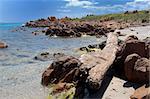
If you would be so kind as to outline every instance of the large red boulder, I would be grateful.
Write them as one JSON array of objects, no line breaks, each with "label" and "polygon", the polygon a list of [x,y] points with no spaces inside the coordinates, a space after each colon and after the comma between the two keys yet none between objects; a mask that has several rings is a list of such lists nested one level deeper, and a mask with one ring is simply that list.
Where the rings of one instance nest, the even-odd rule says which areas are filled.
[{"label": "large red boulder", "polygon": [[145,42],[140,40],[138,40],[138,38],[136,36],[132,35],[128,37],[127,38],[124,43],[120,46],[121,49],[118,54],[119,55],[121,56],[122,60],[125,60],[126,57],[131,54],[135,53],[143,57],[147,57],[146,48],[147,47]]},{"label": "large red boulder", "polygon": [[150,64],[150,60],[146,59],[148,58],[142,58],[138,55],[136,54],[130,54],[132,55],[128,55],[126,59],[125,58],[124,67],[125,75],[128,80],[132,82],[143,83],[145,83],[149,81]]},{"label": "large red boulder", "polygon": [[73,81],[75,77],[76,76],[74,76],[76,72],[78,69],[78,68],[81,64],[81,62],[77,59],[71,56],[64,56],[57,58],[56,61],[53,62],[42,75],[42,82],[41,80],[42,85],[46,86],[51,83],[55,83],[56,84],[60,82],[64,82],[69,83]]},{"label": "large red boulder", "polygon": [[147,55],[146,56],[146,51],[145,46],[146,48],[145,42],[138,40],[130,40],[126,42],[124,46],[122,54],[122,58],[124,59],[129,55],[135,53],[141,56],[142,57],[146,57]]}]

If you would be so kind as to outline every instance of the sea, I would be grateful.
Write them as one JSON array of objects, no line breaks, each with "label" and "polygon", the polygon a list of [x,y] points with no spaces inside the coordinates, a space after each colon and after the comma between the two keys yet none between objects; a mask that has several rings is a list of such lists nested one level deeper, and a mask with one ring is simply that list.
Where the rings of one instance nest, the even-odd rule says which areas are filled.
[{"label": "sea", "polygon": [[97,38],[93,36],[85,36],[78,38],[71,38],[57,37],[53,37],[45,36],[42,32],[37,35],[33,35],[32,32],[39,29],[40,28],[29,28],[25,27],[21,30],[16,30],[21,27],[23,23],[0,23],[0,41],[6,42],[8,44],[8,48],[2,49],[0,49],[0,99],[45,99],[48,95],[49,90],[41,85],[41,78],[42,74],[46,68],[50,65],[53,60],[44,61],[36,60],[33,58],[37,55],[43,52],[49,52],[50,54],[59,53],[63,53],[69,55],[78,56],[80,55],[77,51],[78,48],[92,44],[98,44],[107,39],[105,38]]}]

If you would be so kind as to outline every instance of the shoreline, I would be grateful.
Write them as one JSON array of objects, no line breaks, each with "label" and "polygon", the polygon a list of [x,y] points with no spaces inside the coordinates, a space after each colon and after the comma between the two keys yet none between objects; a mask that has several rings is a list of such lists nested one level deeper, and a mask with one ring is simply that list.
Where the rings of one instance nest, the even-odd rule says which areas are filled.
[{"label": "shoreline", "polygon": [[[52,16],[49,20],[53,21],[52,22],[52,26],[49,26],[49,28],[43,30],[37,31],[28,31],[22,27],[17,30],[13,31],[16,37],[16,35],[17,35],[22,31],[29,34],[24,35],[25,38],[21,38],[22,35],[20,35],[20,39],[21,40],[17,41],[14,40],[16,44],[20,43],[19,48],[21,49],[17,50],[15,48],[15,52],[8,53],[10,49],[14,46],[10,45],[13,44],[10,40],[8,49],[6,49],[5,53],[0,53],[1,56],[5,58],[4,61],[0,57],[0,61],[8,63],[9,65],[0,66],[0,81],[4,85],[0,85],[0,93],[2,93],[1,97],[0,98],[7,99],[9,98],[14,99],[27,98],[35,99],[47,98],[47,97],[49,93],[49,89],[43,87],[40,82],[42,74],[46,69],[52,61],[51,57],[47,60],[49,61],[44,61],[34,60],[34,55],[38,55],[37,51],[40,54],[45,51],[47,51],[51,52],[50,54],[60,51],[61,52],[65,52],[70,55],[77,54],[85,54],[83,53],[77,53],[81,50],[75,50],[80,48],[85,46],[83,45],[88,45],[84,47],[88,47],[89,47],[88,43],[92,43],[90,45],[91,49],[92,47],[98,43],[96,42],[102,43],[103,39],[103,35],[105,37],[108,33],[113,32],[118,32],[119,38],[119,39],[124,41],[129,35],[134,35],[138,37],[141,41],[147,37],[150,37],[150,24],[149,22],[147,26],[144,25],[131,27],[127,25],[126,27],[127,23],[121,23],[120,27],[118,22],[111,21],[107,21],[100,24],[100,22],[90,24],[90,22],[85,23],[87,22],[79,23],[81,22],[66,23],[69,21],[63,20],[59,20],[53,17]],[[114,77],[104,94],[102,99],[106,98],[115,99],[113,98],[118,99],[122,97],[130,97],[130,96],[134,91],[133,87],[128,88],[124,88],[124,86],[123,86],[126,82],[127,81]],[[28,52],[22,54],[21,51],[25,51],[31,47],[33,47],[32,51],[30,53]],[[45,36],[47,32],[50,33],[46,36],[41,37],[42,32]],[[13,35],[10,36],[10,38],[4,38],[7,43],[7,39],[11,39],[11,36],[15,36]],[[28,43],[21,42],[26,38],[27,42]],[[23,60],[27,63],[20,64]],[[50,37],[55,38],[54,39],[50,39],[47,37]],[[21,58],[16,56],[20,54]],[[42,19],[41,22],[42,22],[46,21]],[[63,40],[58,39],[63,37]],[[57,37],[53,34],[54,32],[57,36]],[[91,31],[95,31],[92,34]],[[16,66],[15,63],[19,63]],[[11,66],[12,63],[15,66]],[[97,26],[93,27],[95,26],[93,25],[99,25]],[[0,50],[0,51],[4,52],[1,49]],[[29,46],[30,47],[25,47],[25,46]],[[76,49],[72,48],[77,47]],[[55,39],[56,37],[57,39],[56,41]],[[69,38],[68,40],[65,38]],[[35,48],[32,46],[36,46]],[[60,25],[55,25],[58,24]],[[63,25],[65,26],[60,26]],[[66,26],[67,28],[64,27]],[[99,34],[94,34],[97,33]],[[38,51],[36,50],[39,49]]]}]

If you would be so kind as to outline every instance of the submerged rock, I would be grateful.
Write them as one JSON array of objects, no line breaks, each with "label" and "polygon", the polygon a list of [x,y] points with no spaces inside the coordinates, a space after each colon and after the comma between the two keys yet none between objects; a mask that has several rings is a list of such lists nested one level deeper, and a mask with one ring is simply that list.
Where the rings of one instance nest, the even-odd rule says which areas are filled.
[{"label": "submerged rock", "polygon": [[52,54],[48,52],[45,52],[41,53],[34,57],[34,59],[42,61],[54,60],[64,56],[67,56],[63,53],[56,53]]},{"label": "submerged rock", "polygon": [[1,42],[0,40],[0,48],[7,48],[8,46],[5,42]]},{"label": "submerged rock", "polygon": [[52,59],[52,54],[51,54],[48,52],[45,52],[41,53],[38,55],[34,57],[34,59],[42,61],[47,61],[51,59]]}]

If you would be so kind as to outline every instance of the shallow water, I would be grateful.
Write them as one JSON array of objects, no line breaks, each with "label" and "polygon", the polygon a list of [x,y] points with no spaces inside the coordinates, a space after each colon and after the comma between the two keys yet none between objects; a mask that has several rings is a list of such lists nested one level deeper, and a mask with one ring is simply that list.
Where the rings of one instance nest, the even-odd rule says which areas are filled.
[{"label": "shallow water", "polygon": [[0,24],[0,40],[1,40],[5,42],[9,45],[9,47],[5,49],[0,49],[0,99],[44,99],[47,95],[47,90],[45,89],[40,85],[41,75],[44,70],[51,63],[51,59],[50,61],[40,61],[34,60],[34,56],[35,56],[39,53],[47,51],[51,53],[52,54],[56,52],[62,52],[69,55],[77,55],[75,49],[84,46],[86,46],[90,44],[94,44],[102,42],[105,38],[104,39],[100,39],[93,37],[88,37],[88,36],[80,38],[70,38],[50,37],[43,35],[45,34],[36,35],[36,36],[32,34],[32,31],[37,29],[30,28],[24,30],[26,31],[18,31],[12,32],[12,30],[19,26],[21,26],[21,24]]}]

